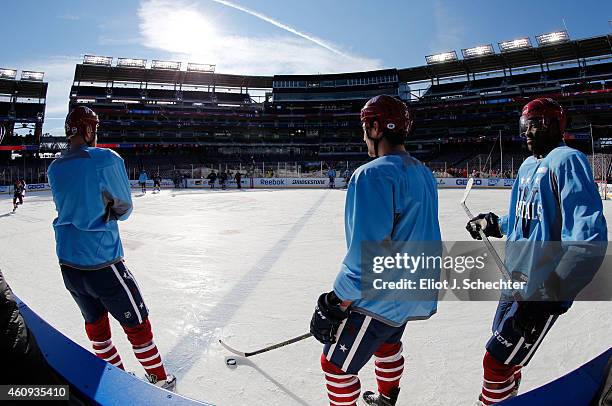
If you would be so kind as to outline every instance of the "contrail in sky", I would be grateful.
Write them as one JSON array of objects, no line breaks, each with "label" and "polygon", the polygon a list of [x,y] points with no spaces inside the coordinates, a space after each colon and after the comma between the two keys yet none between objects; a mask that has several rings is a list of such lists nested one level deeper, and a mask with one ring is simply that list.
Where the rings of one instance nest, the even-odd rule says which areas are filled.
[{"label": "contrail in sky", "polygon": [[226,0],[210,0],[212,1],[243,12],[262,20],[282,29],[318,45],[330,51],[342,56],[347,56],[345,53],[329,45],[320,39],[301,32],[270,17]]}]

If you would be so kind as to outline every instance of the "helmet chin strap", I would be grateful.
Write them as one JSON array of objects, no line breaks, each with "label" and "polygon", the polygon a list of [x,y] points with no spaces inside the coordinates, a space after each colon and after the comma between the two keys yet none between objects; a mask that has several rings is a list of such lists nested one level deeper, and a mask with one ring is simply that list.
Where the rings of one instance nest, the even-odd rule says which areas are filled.
[{"label": "helmet chin strap", "polygon": [[379,156],[378,150],[379,142],[383,139],[384,135],[384,133],[381,134],[379,138],[372,138],[369,134],[369,132],[366,132],[367,138],[373,141],[374,147],[375,157],[378,158]]},{"label": "helmet chin strap", "polygon": [[93,132],[92,130],[90,139],[88,141],[87,130],[89,127],[85,129],[85,134],[83,135],[83,139],[85,142],[89,147],[93,147],[95,146],[96,136],[95,132]]},{"label": "helmet chin strap", "polygon": [[368,138],[373,141],[374,145],[374,147],[375,157],[378,158],[379,156],[378,148],[379,146],[379,142],[383,139],[384,135],[383,133],[378,139],[371,138],[368,134]]}]

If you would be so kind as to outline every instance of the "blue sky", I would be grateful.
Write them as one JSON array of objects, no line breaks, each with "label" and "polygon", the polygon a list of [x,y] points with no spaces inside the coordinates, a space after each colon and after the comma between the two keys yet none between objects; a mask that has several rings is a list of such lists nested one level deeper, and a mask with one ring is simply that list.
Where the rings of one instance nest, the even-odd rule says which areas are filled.
[{"label": "blue sky", "polygon": [[563,18],[572,39],[611,33],[612,1],[488,1],[336,0],[284,0],[118,0],[96,1],[62,0],[3,0],[0,33],[3,40],[0,67],[44,71],[49,85],[45,130],[60,136],[75,64],[86,54],[196,62],[215,64],[220,73],[255,74],[330,73],[394,67],[399,68],[424,65],[424,55],[488,43],[524,36],[533,36],[563,28]]}]

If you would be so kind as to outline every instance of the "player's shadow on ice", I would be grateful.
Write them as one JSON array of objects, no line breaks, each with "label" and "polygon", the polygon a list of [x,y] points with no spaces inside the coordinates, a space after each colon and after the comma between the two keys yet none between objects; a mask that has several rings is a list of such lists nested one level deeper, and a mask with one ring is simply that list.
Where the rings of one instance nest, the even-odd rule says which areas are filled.
[{"label": "player's shadow on ice", "polygon": [[6,217],[10,216],[14,214],[13,212],[10,212],[0,215],[0,218]]},{"label": "player's shadow on ice", "polygon": [[298,404],[306,406],[311,406],[311,404],[307,402],[292,392],[286,387],[281,383],[276,380],[264,371],[254,363],[250,360],[246,358],[237,356],[225,357],[227,358],[232,358],[236,360],[236,364],[237,368],[245,366],[251,367],[258,372],[265,378],[275,385]]}]

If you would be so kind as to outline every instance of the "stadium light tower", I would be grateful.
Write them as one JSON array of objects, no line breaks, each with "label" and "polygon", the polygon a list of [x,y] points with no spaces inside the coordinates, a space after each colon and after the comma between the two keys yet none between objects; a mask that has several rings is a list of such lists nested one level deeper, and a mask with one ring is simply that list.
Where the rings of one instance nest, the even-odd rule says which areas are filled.
[{"label": "stadium light tower", "polygon": [[0,78],[3,79],[12,79],[14,80],[16,78],[17,70],[13,69],[0,68]]},{"label": "stadium light tower", "polygon": [[85,55],[83,60],[83,64],[100,65],[107,66],[111,66],[113,58],[114,57],[99,56],[89,55]]},{"label": "stadium light tower", "polygon": [[118,58],[117,65],[118,67],[137,68],[143,69],[146,68],[146,64],[147,60],[146,59],[124,58]]},{"label": "stadium light tower", "polygon": [[188,63],[187,67],[187,71],[192,72],[203,72],[214,73],[216,66],[217,65],[206,64],[192,63]]},{"label": "stadium light tower", "polygon": [[435,64],[443,63],[453,61],[457,61],[458,59],[456,51],[452,50],[454,51],[452,51],[426,56],[426,62],[428,65]]},{"label": "stadium light tower", "polygon": [[530,48],[532,47],[531,40],[527,37],[523,37],[525,38],[520,38],[512,40],[499,42],[498,44],[499,48],[502,53],[507,52]]},{"label": "stadium light tower", "polygon": [[539,46],[553,45],[553,44],[569,42],[570,38],[568,32],[564,30],[562,31],[557,31],[545,34],[537,35],[536,38]]},{"label": "stadium light tower", "polygon": [[176,71],[180,70],[181,66],[181,62],[155,60],[154,60],[153,59],[151,66],[152,69],[168,70],[172,70]]},{"label": "stadium light tower", "polygon": [[462,49],[462,54],[465,59],[481,57],[494,54],[495,53],[492,44],[486,44],[470,48]]},{"label": "stadium light tower", "polygon": [[26,71],[22,71],[21,78],[21,80],[34,81],[42,81],[44,76],[44,72]]}]

